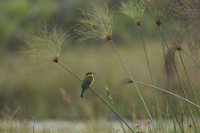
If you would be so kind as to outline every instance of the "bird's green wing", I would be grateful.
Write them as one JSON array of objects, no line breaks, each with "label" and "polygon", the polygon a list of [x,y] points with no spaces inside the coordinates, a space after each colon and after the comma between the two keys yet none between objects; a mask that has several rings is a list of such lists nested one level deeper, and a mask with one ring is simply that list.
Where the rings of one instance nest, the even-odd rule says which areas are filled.
[{"label": "bird's green wing", "polygon": [[81,87],[82,89],[86,89],[89,88],[90,84],[92,83],[93,79],[92,77],[85,77],[85,78],[82,83]]}]

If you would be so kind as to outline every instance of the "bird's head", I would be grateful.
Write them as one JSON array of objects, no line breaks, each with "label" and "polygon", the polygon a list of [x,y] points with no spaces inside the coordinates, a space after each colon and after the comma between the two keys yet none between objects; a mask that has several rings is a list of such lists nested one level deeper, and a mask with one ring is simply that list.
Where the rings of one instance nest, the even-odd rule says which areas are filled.
[{"label": "bird's head", "polygon": [[88,72],[87,71],[86,76],[94,76],[95,73],[93,72]]}]

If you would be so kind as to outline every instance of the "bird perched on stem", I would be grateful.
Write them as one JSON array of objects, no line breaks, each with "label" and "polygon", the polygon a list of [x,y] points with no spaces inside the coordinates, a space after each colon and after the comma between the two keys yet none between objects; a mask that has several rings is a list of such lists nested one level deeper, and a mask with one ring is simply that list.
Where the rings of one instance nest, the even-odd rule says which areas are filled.
[{"label": "bird perched on stem", "polygon": [[94,80],[94,74],[96,73],[91,72],[87,72],[89,73],[86,73],[85,77],[82,82],[81,89],[82,89],[80,97],[83,98],[83,95],[86,90],[93,84]]}]

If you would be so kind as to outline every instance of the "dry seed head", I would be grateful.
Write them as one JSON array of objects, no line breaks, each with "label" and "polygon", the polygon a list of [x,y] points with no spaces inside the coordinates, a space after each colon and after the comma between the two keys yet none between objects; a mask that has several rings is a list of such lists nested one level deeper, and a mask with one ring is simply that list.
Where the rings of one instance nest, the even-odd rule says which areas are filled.
[{"label": "dry seed head", "polygon": [[53,58],[53,62],[58,63],[58,57],[54,57],[56,58]]},{"label": "dry seed head", "polygon": [[175,15],[176,15],[181,18],[187,19],[191,19],[193,21],[198,21],[200,18],[200,1],[198,0],[179,0],[176,4],[176,8],[174,8],[174,11]]},{"label": "dry seed head", "polygon": [[54,30],[50,31],[52,32],[43,31],[38,35],[34,35],[30,36],[26,39],[24,48],[20,51],[22,55],[30,60],[35,61],[46,61],[44,60],[52,61],[56,63],[58,63],[58,59],[61,51],[61,48],[65,40],[65,34],[63,34],[59,32],[54,29]]},{"label": "dry seed head", "polygon": [[132,79],[128,78],[123,78],[118,80],[115,88],[119,88],[117,89],[124,87],[122,86],[126,86],[128,84],[132,84],[134,81]]},{"label": "dry seed head", "polygon": [[122,2],[121,4],[120,11],[124,14],[131,18],[137,25],[138,26],[142,25],[141,24],[141,22],[144,16],[144,10],[145,10],[144,6],[142,2],[142,0],[129,0],[126,2]]},{"label": "dry seed head", "polygon": [[175,71],[175,55],[176,49],[173,47],[172,47],[168,49],[165,55],[165,63],[166,73],[167,73],[169,77],[174,77]]},{"label": "dry seed head", "polygon": [[110,35],[109,34],[106,38],[106,40],[111,41],[112,39]]},{"label": "dry seed head", "polygon": [[105,87],[108,97],[109,101],[112,103],[113,103],[113,99],[109,89],[107,86],[106,89]]},{"label": "dry seed head", "polygon": [[187,38],[186,36],[187,40],[186,38],[187,44],[188,44],[190,49],[192,53],[198,54],[200,52],[198,51],[200,47],[199,43],[200,45],[200,31],[199,33],[200,29],[200,22],[198,23],[197,23],[190,25],[189,26],[186,33],[187,33]]},{"label": "dry seed head", "polygon": [[124,84],[129,84],[133,83],[133,80],[129,78],[126,78],[122,79],[121,83]]},{"label": "dry seed head", "polygon": [[181,46],[181,42],[177,40],[178,41],[174,41],[173,44],[175,48],[177,51],[181,51],[182,50]]},{"label": "dry seed head", "polygon": [[177,51],[181,51],[182,50],[181,45],[182,43],[182,39],[178,33],[176,35],[175,31],[171,36],[171,38],[173,46]]},{"label": "dry seed head", "polygon": [[138,25],[136,26],[140,27],[141,26],[141,22],[139,21],[135,23]]},{"label": "dry seed head", "polygon": [[161,24],[161,18],[162,17],[158,16],[156,18],[156,25],[159,27]]},{"label": "dry seed head", "polygon": [[113,103],[113,99],[111,95],[109,95],[109,100],[112,104]]},{"label": "dry seed head", "polygon": [[182,49],[181,45],[183,41],[183,39],[185,35],[186,32],[185,31],[183,27],[185,26],[181,23],[183,22],[173,21],[175,22],[169,23],[169,27],[167,24],[165,32],[166,30],[167,32],[167,36],[169,37],[169,41],[170,39],[172,43],[174,48],[178,51],[181,51]]},{"label": "dry seed head", "polygon": [[167,17],[172,10],[173,8],[172,3],[175,1],[171,0],[144,0],[145,7],[146,7],[148,11],[155,21],[155,22],[158,27],[162,25],[161,24],[167,20]]},{"label": "dry seed head", "polygon": [[107,4],[105,4],[102,6],[96,5],[89,8],[85,10],[81,10],[82,14],[82,18],[79,19],[79,22],[77,31],[81,36],[81,40],[95,39],[96,40],[111,40],[112,34],[112,15],[111,15],[109,10]]},{"label": "dry seed head", "polygon": [[108,87],[105,87],[107,94],[110,95],[110,91]]},{"label": "dry seed head", "polygon": [[188,127],[191,128],[192,128],[192,124],[189,124]]}]

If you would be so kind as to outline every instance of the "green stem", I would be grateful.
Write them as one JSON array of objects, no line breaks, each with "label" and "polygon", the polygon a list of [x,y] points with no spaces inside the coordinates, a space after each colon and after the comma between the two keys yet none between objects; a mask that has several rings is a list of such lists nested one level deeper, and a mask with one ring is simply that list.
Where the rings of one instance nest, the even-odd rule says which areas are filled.
[{"label": "green stem", "polygon": [[[121,126],[124,133],[126,133],[125,129],[121,120],[118,122],[120,122],[120,126]],[[111,104],[115,109],[115,107],[114,103],[111,103]],[[122,115],[121,114],[121,116],[122,116]]]},{"label": "green stem", "polygon": [[[121,120],[119,120],[120,124],[120,126],[121,126],[124,133],[126,133],[125,129]],[[114,104],[114,101],[112,100],[110,100],[110,104],[115,108],[116,108]],[[107,92],[108,96],[109,98],[111,95],[110,90],[109,92],[109,88]],[[124,117],[122,114],[120,115]]]},{"label": "green stem", "polygon": [[108,102],[96,91],[90,87],[89,89],[100,99],[114,112],[121,120],[129,129],[132,133],[134,133],[134,131],[127,122],[126,122],[118,111],[112,107],[113,106],[108,103],[110,102]]},{"label": "green stem", "polygon": [[[141,94],[138,87],[136,83],[134,81],[133,85],[135,88],[144,106],[146,111],[147,111],[147,113],[151,120],[152,121],[155,132],[158,133],[156,126],[152,117],[146,103],[145,102],[142,95]],[[135,80],[134,79],[126,64],[124,62],[117,49],[113,41],[112,40],[110,41],[114,49],[116,55],[119,59],[121,63],[127,72],[129,76],[131,79],[131,80]]]},{"label": "green stem", "polygon": [[121,126],[124,133],[126,133],[125,129],[121,120],[120,121],[120,126]]},{"label": "green stem", "polygon": [[[148,69],[150,78],[153,86],[154,84],[155,86],[155,82],[154,82],[151,68],[148,56],[147,51],[147,50],[144,40],[141,29],[140,30],[140,34],[142,41],[142,43],[145,55],[147,66],[148,64]],[[156,101],[158,102],[157,93],[156,95]],[[159,102],[158,104],[157,102],[158,106],[159,106]]]},{"label": "green stem", "polygon": [[[185,89],[183,86],[183,84],[180,77],[179,73],[175,65],[175,64],[172,65],[174,66],[179,82],[181,87],[184,95],[186,99],[187,98],[188,99]],[[195,128],[195,132],[197,133],[198,132],[197,129],[196,124],[194,120],[194,116],[191,108],[189,104],[187,104],[187,105],[189,109],[190,114],[192,119],[193,124]],[[169,48],[165,39],[165,38],[160,30],[159,28],[159,30],[161,37],[161,38],[168,49],[169,49]]]},{"label": "green stem", "polygon": [[[89,88],[98,98],[112,110],[123,122],[129,129],[132,133],[134,133],[134,131],[129,125],[123,118],[120,114],[116,109],[112,107],[113,106],[109,104],[109,102],[104,99],[103,96],[102,96],[96,91],[90,87]],[[58,62],[58,65],[65,69],[67,71],[71,74],[78,80],[81,82],[83,81],[68,68],[64,65],[62,63]]]},{"label": "green stem", "polygon": [[[147,52],[147,50],[144,40],[142,33],[141,27],[139,27],[139,30],[141,38],[144,51],[147,65],[148,67],[149,74],[151,81],[152,85],[156,86],[155,85],[155,83],[153,77],[152,71],[149,60]],[[154,89],[154,94],[156,99],[157,109],[158,107],[158,112],[161,122],[162,132],[164,132],[163,121],[163,119],[161,113],[159,102],[157,94],[157,93]]]},{"label": "green stem", "polygon": [[200,64],[193,56],[188,53],[183,49],[182,48],[182,52],[188,56],[199,68],[200,66]]},{"label": "green stem", "polygon": [[[173,123],[174,133],[176,133],[176,122],[177,121],[180,129],[182,133],[184,132],[182,130],[180,124],[176,115],[174,109],[172,105],[172,103],[171,99],[168,99],[170,105],[170,109],[172,112],[173,118],[172,116]],[[176,121],[174,120],[176,119]]]},{"label": "green stem", "polygon": [[76,75],[67,67],[61,63],[60,62],[59,60],[58,64],[72,75],[81,82],[82,82],[82,79],[81,79]]},{"label": "green stem", "polygon": [[[172,99],[168,99],[170,107],[171,111],[172,109],[173,115],[174,117],[173,116],[173,120],[175,116],[175,118],[182,133],[184,133],[184,129],[182,127],[180,122],[179,121],[175,111],[172,103],[173,103]],[[165,47],[163,43],[162,41],[161,47],[162,46],[163,57],[165,58],[166,54],[165,53]],[[166,71],[167,85],[168,91],[169,89],[169,83],[170,83],[169,79],[169,75]],[[165,40],[163,35],[161,34],[160,33],[160,27],[156,27],[158,28],[158,34],[162,35],[161,36],[161,40],[164,40],[165,42],[164,43],[166,43],[166,41]],[[174,130],[176,130],[176,126],[174,124]],[[168,45],[167,48],[168,50]]]},{"label": "green stem", "polygon": [[[169,101],[170,108],[173,114],[173,118],[174,132],[174,133],[178,132],[176,130],[176,124],[174,118],[175,118],[182,133],[184,133],[184,131],[183,127],[182,127],[180,122],[179,121],[174,108],[172,102],[173,104],[173,99],[169,98],[166,99]],[[170,79],[168,74],[166,72],[167,82],[167,87],[168,91],[170,87],[170,80],[168,79]],[[162,46],[164,47],[163,44]],[[165,52],[164,55],[165,57]]]},{"label": "green stem", "polygon": [[[186,75],[188,81],[194,97],[195,98],[195,102],[198,104],[197,96],[194,90],[194,88],[190,79],[187,69],[182,56],[180,52],[179,51],[179,56],[180,58],[185,71]],[[198,110],[199,114],[200,116],[200,110]]]},{"label": "green stem", "polygon": [[133,80],[133,82],[136,82],[134,83],[142,85],[148,87],[149,87],[156,90],[165,94],[170,95],[181,100],[186,102],[186,103],[190,104],[199,109],[200,109],[200,105],[196,104],[185,98],[171,92],[161,88],[150,85],[139,81]]}]

